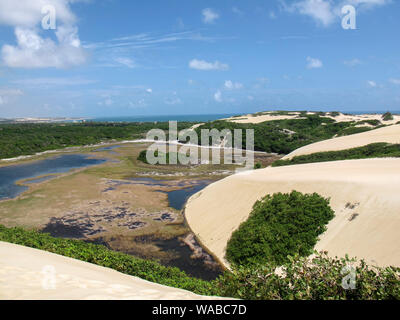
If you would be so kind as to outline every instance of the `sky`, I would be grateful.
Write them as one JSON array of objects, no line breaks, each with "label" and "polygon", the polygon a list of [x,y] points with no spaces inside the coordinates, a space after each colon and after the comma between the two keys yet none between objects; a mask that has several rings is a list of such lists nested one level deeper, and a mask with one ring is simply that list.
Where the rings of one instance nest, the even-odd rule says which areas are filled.
[{"label": "sky", "polygon": [[[0,0],[0,118],[15,117],[104,117],[148,115],[208,114],[236,114],[272,110],[326,110],[374,112],[400,111],[400,1],[394,0],[157,0]],[[351,23],[349,12],[341,13],[345,5],[355,8],[355,28],[342,27]]]}]

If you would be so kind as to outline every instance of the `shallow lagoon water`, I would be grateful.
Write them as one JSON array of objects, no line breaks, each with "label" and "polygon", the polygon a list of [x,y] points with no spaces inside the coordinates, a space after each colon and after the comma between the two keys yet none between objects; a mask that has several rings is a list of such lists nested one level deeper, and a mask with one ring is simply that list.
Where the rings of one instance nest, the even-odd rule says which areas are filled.
[{"label": "shallow lagoon water", "polygon": [[[16,197],[20,194],[28,189],[29,187],[15,184],[19,181],[31,179],[23,184],[37,183],[54,178],[56,174],[65,173],[72,169],[87,167],[104,163],[107,159],[97,159],[89,158],[91,155],[79,154],[73,154],[71,155],[63,155],[43,160],[35,161],[30,163],[0,167],[0,200],[11,199]],[[155,240],[155,243],[162,251],[169,252],[175,257],[164,264],[177,267],[193,276],[208,280],[214,279],[221,274],[221,269],[207,267],[202,259],[192,259],[191,256],[193,252],[177,238],[167,240],[161,239]],[[178,183],[177,186],[184,188],[182,189],[167,192],[163,191],[158,191],[167,193],[169,201],[171,207],[177,210],[182,210],[188,198],[208,185],[213,181],[203,180],[198,180],[189,185],[184,182]],[[53,228],[46,228],[41,232],[47,232],[56,237],[82,239],[82,233],[73,227],[67,227],[62,225],[58,225]],[[131,183],[156,186],[164,186],[168,185],[166,182],[150,178],[137,178],[120,184]],[[94,243],[100,239],[88,240]],[[109,148],[104,151],[110,151]]]},{"label": "shallow lagoon water", "polygon": [[72,169],[76,169],[100,164],[105,162],[107,159],[99,159],[89,158],[89,155],[77,154],[73,154],[71,155],[63,155],[43,160],[23,164],[0,167],[0,200],[16,198],[20,194],[29,188],[26,186],[21,186],[16,184],[17,181],[38,177],[51,174],[64,173]]},{"label": "shallow lagoon water", "polygon": [[[183,183],[178,183],[177,186],[185,188],[177,190],[169,191],[157,191],[162,192],[168,195],[169,206],[177,210],[182,210],[187,201],[191,196],[200,191],[213,182],[209,180],[198,180],[193,182],[194,183],[190,185],[186,185],[183,181]],[[158,180],[150,178],[135,178],[131,180],[138,184],[148,185],[153,186],[168,186],[168,184],[163,181]]]}]

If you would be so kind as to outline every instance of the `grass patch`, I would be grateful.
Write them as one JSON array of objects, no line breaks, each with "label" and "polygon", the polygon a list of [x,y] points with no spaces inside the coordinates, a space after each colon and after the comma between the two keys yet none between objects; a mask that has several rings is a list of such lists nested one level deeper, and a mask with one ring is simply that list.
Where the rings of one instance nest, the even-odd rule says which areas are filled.
[{"label": "grass patch", "polygon": [[372,158],[395,157],[400,157],[400,144],[374,143],[366,146],[344,150],[337,151],[333,151],[314,153],[313,154],[297,156],[291,159],[285,160],[278,160],[271,164],[274,167],[301,164],[321,162],[362,159]]}]

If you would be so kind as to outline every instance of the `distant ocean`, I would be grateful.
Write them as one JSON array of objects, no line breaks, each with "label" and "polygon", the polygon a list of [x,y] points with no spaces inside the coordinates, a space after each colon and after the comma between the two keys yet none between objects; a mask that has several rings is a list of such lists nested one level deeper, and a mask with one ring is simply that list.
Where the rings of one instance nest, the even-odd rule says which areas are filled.
[{"label": "distant ocean", "polygon": [[180,121],[197,122],[202,122],[213,121],[219,119],[232,117],[237,114],[203,114],[201,115],[164,115],[142,116],[120,117],[109,117],[95,118],[87,119],[87,121],[106,122],[162,122],[175,121],[182,122]]}]

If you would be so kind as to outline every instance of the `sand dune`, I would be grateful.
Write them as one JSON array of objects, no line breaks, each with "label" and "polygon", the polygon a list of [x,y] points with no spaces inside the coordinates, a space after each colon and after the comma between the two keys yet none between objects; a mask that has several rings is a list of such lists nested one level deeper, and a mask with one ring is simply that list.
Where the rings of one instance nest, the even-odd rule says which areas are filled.
[{"label": "sand dune", "polygon": [[208,299],[189,292],[156,284],[95,265],[46,252],[2,242],[0,242],[0,299],[15,300],[33,299],[38,300],[112,300],[116,299],[141,300],[187,300]]},{"label": "sand dune", "polygon": [[[273,115],[274,111],[269,111],[258,115],[254,114],[254,115],[250,114],[237,117],[228,118],[222,120],[227,120],[232,122],[245,124],[248,123],[252,123],[256,124],[268,121],[280,120],[293,119],[302,119],[300,116],[300,112],[291,112],[286,115]],[[393,120],[385,121],[382,120],[382,114],[369,114],[351,115],[347,115],[340,113],[335,117],[328,114],[324,116],[332,119],[338,122],[345,122],[369,120],[378,120],[387,125],[391,125],[396,123],[400,121],[400,115],[393,115]],[[316,112],[308,112],[307,114],[311,115],[316,114]]]},{"label": "sand dune", "polygon": [[400,125],[393,125],[391,126],[385,127],[361,133],[347,136],[339,137],[319,142],[313,144],[307,145],[294,151],[288,155],[287,155],[282,159],[290,159],[296,156],[305,155],[314,153],[318,152],[333,151],[349,149],[364,146],[370,144],[379,142],[396,143],[400,143]]},{"label": "sand dune", "polygon": [[296,190],[305,193],[317,192],[323,196],[331,198],[331,205],[337,216],[329,223],[327,232],[322,235],[316,247],[317,250],[328,250],[331,256],[343,256],[347,254],[365,259],[370,263],[383,266],[390,265],[400,266],[400,254],[398,248],[400,241],[400,159],[365,159],[300,165],[265,169],[236,174],[213,184],[191,198],[186,207],[186,218],[191,228],[203,245],[209,249],[217,258],[227,266],[229,265],[224,258],[227,243],[233,231],[237,229],[241,223],[247,219],[254,203],[267,194]]}]

